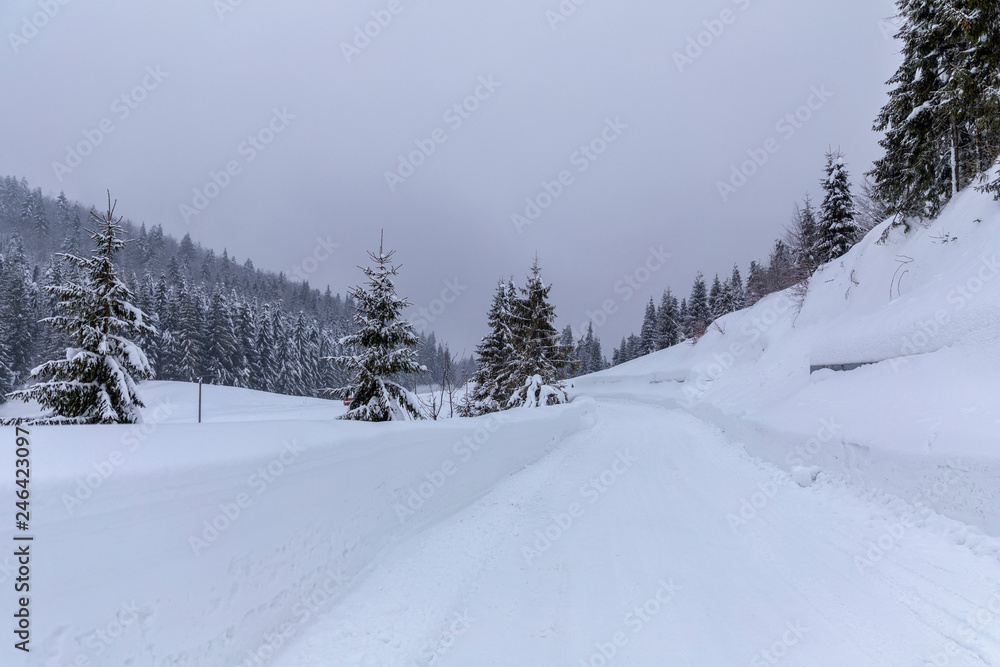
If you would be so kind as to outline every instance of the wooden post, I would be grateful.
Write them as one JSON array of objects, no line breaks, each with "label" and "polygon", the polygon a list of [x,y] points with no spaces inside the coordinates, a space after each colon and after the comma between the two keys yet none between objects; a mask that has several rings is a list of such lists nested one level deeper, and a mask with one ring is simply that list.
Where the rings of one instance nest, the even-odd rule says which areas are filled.
[{"label": "wooden post", "polygon": [[198,423],[200,424],[202,420],[202,378],[199,378],[198,406]]}]

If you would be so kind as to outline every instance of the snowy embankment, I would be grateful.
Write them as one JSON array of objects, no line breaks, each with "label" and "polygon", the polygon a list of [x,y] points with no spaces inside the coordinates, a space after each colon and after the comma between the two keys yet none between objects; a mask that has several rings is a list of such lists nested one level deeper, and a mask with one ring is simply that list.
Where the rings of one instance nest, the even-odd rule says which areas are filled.
[{"label": "snowy embankment", "polygon": [[[440,521],[484,495],[502,479],[539,460],[563,438],[592,425],[594,408],[591,400],[542,411],[522,411],[499,418],[377,425],[331,421],[344,410],[341,403],[206,386],[205,423],[197,425],[197,386],[178,383],[148,383],[144,426],[32,427],[32,525],[35,535],[33,596],[36,600],[32,652],[21,665],[246,665],[251,653],[266,657],[345,592],[397,542]],[[0,496],[13,497],[12,475],[0,481]],[[12,559],[8,557],[0,576],[11,577]],[[3,429],[12,443],[14,429]]]},{"label": "snowy embankment", "polygon": [[[843,476],[870,490],[884,490],[1000,536],[1000,344],[1000,202],[969,190],[956,198],[936,221],[908,232],[890,230],[885,244],[878,243],[888,223],[874,230],[843,258],[822,268],[813,278],[801,307],[791,292],[772,295],[751,308],[722,318],[696,345],[683,344],[576,382],[575,393],[630,396],[685,409],[722,427],[731,439],[744,443],[750,452],[809,479],[818,469]],[[835,371],[821,367],[865,363],[852,371]]]}]

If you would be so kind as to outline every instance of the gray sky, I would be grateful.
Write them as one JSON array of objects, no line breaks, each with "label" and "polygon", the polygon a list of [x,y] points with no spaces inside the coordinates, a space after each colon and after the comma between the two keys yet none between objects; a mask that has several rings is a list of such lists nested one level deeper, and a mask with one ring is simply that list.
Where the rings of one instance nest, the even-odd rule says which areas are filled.
[{"label": "gray sky", "polygon": [[[798,1],[732,0],[692,1],[510,0],[504,2],[392,0],[339,3],[249,0],[178,0],[162,3],[6,0],[0,7],[0,85],[6,94],[0,140],[0,174],[22,175],[48,193],[96,204],[109,187],[126,217],[164,228],[267,269],[308,272],[311,284],[341,291],[359,281],[358,269],[382,228],[402,267],[398,290],[434,317],[428,324],[458,352],[471,350],[483,332],[490,296],[498,276],[523,276],[537,250],[563,326],[583,324],[610,301],[612,312],[598,332],[608,356],[623,334],[638,329],[645,302],[669,285],[686,294],[697,269],[711,276],[765,257],[798,198],[810,191],[816,198],[825,149],[841,146],[856,182],[880,152],[871,126],[899,57],[884,19],[894,14],[891,0]],[[717,185],[751,155],[765,163],[724,201]],[[778,125],[781,118],[812,102],[807,121]],[[650,273],[642,268],[660,247],[673,257]],[[432,153],[410,172],[399,159],[421,149]],[[535,215],[526,198],[547,207],[519,230],[511,215]],[[325,262],[306,261],[330,242],[339,245]]]}]

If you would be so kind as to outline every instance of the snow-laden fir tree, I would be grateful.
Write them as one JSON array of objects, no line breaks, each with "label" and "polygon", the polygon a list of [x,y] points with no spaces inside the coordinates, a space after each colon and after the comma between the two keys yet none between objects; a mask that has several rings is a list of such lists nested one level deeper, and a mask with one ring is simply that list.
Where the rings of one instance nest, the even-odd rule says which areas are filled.
[{"label": "snow-laden fir tree", "polygon": [[995,0],[897,0],[901,29],[896,36],[902,43],[903,63],[891,79],[889,99],[876,120],[875,129],[886,134],[880,143],[886,152],[872,170],[877,198],[887,203],[891,214],[900,214],[899,222],[906,224],[906,217],[932,218],[948,200],[989,169],[1000,150],[1000,10]]},{"label": "snow-laden fir tree", "polygon": [[516,288],[512,281],[505,282],[499,281],[487,316],[488,332],[476,349],[477,368],[472,378],[471,390],[460,412],[463,416],[476,416],[500,411],[506,408],[513,389],[510,385],[506,364],[514,352],[512,325],[512,303],[517,297]]},{"label": "snow-laden fir tree", "polygon": [[72,342],[63,359],[46,362],[32,371],[31,378],[37,382],[28,388],[12,393],[11,397],[25,401],[34,400],[48,412],[31,422],[46,424],[137,423],[141,421],[139,408],[144,407],[137,392],[137,381],[148,378],[152,372],[146,356],[132,340],[142,334],[154,332],[143,312],[132,304],[132,294],[115,272],[114,257],[128,242],[122,238],[121,216],[116,220],[109,192],[107,213],[103,216],[94,215],[95,230],[89,232],[95,247],[90,258],[64,254],[65,261],[76,267],[81,280],[47,288],[58,297],[60,314],[42,321],[67,335]]},{"label": "snow-laden fir tree", "polygon": [[566,379],[574,377],[578,374],[583,365],[581,358],[577,353],[576,346],[574,342],[574,334],[572,325],[568,324],[563,330],[559,341],[561,346],[574,351],[568,356],[560,374],[560,379]]},{"label": "snow-laden fir tree", "polygon": [[562,403],[568,400],[559,375],[571,351],[559,345],[559,332],[554,328],[555,308],[548,300],[551,285],[545,285],[541,277],[541,269],[536,256],[525,286],[521,290],[521,295],[512,304],[512,330],[514,350],[506,365],[511,383],[515,390],[508,400],[508,407],[537,407]]},{"label": "snow-laden fir tree", "polygon": [[708,290],[703,275],[700,271],[696,277],[687,305],[688,313],[688,337],[696,340],[701,338],[707,331],[709,326],[713,320],[709,304]]},{"label": "snow-laden fir tree", "polygon": [[656,305],[651,297],[644,312],[644,317],[640,332],[641,355],[647,355],[657,350],[658,331]]},{"label": "snow-laden fir tree", "polygon": [[593,326],[593,322],[589,322],[586,334],[579,339],[577,346],[575,355],[579,362],[579,367],[575,375],[583,375],[601,371],[607,366],[603,356],[600,339],[594,335]]},{"label": "snow-laden fir tree", "polygon": [[657,349],[664,349],[679,343],[682,335],[681,326],[682,320],[677,299],[669,288],[663,294],[657,314]]},{"label": "snow-laden fir tree", "polygon": [[825,195],[820,212],[814,255],[819,265],[835,260],[844,255],[856,242],[860,231],[854,219],[854,204],[850,189],[850,182],[843,155],[839,151],[827,153],[826,176],[821,182]]},{"label": "snow-laden fir tree", "polygon": [[342,338],[339,344],[357,353],[334,358],[335,363],[343,364],[356,376],[348,386],[331,390],[332,395],[352,400],[348,412],[342,419],[374,422],[399,421],[423,419],[418,398],[414,394],[390,379],[395,376],[427,371],[416,362],[415,347],[420,340],[410,323],[402,319],[402,311],[410,305],[407,300],[396,295],[393,279],[399,268],[391,265],[393,251],[386,252],[381,241],[378,253],[368,253],[375,266],[361,268],[367,279],[367,289],[360,286],[353,288],[350,293],[356,303],[355,320],[358,328],[356,332]]}]

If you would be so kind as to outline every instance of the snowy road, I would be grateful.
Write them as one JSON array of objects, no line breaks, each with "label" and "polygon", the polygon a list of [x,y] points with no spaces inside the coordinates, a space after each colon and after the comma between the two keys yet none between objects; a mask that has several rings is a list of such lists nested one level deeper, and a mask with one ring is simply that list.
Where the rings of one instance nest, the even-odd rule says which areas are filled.
[{"label": "snowy road", "polygon": [[753,459],[714,428],[686,414],[649,405],[606,400],[599,402],[597,426],[570,438],[544,459],[502,482],[484,498],[399,546],[330,612],[299,632],[271,663],[288,667],[316,666],[511,665],[577,666],[880,665],[1000,665],[1000,568],[990,539],[958,545],[946,519],[915,520],[908,505],[875,493],[864,496],[821,475],[817,483],[804,489],[769,465]]}]

